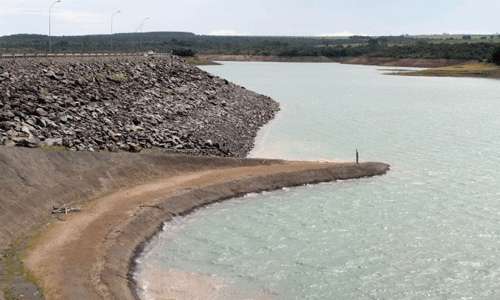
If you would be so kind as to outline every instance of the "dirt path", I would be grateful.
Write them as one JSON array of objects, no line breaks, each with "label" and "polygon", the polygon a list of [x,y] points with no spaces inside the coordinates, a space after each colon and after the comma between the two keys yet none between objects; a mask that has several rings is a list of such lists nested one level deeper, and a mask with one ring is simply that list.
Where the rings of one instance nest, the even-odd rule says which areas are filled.
[{"label": "dirt path", "polygon": [[[165,213],[169,215],[189,212],[197,207],[246,193],[319,182],[366,177],[381,175],[389,170],[389,165],[378,163],[364,163],[359,165],[348,163],[293,162],[277,162],[264,165],[237,167],[219,167],[197,172],[182,172],[140,185],[120,190],[87,202],[80,213],[69,215],[62,221],[54,221],[45,228],[33,242],[24,259],[25,266],[37,280],[44,293],[46,299],[133,299],[129,283],[130,260],[139,246],[135,240],[143,241],[148,238],[146,227],[158,226],[165,221]],[[155,216],[152,211],[164,213]]]},{"label": "dirt path", "polygon": [[[54,222],[41,234],[28,254],[25,262],[27,267],[38,279],[47,299],[92,299],[107,298],[106,289],[99,278],[105,259],[107,242],[114,235],[114,229],[119,227],[136,213],[144,206],[153,206],[165,199],[185,189],[194,189],[210,185],[238,179],[277,173],[291,172],[311,168],[311,163],[288,163],[269,166],[242,167],[183,174],[173,177],[169,177],[146,184],[115,192],[109,195],[92,201],[84,208],[82,213],[69,216],[62,222]],[[315,164],[318,169],[332,164]]]}]

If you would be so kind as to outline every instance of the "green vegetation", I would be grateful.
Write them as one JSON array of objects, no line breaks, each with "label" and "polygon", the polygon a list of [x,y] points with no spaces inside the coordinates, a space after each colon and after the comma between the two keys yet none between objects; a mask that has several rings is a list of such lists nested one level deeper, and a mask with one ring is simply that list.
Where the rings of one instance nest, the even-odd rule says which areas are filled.
[{"label": "green vegetation", "polygon": [[438,68],[434,68],[417,71],[402,71],[394,73],[389,73],[391,74],[409,76],[426,76],[449,77],[475,77],[496,78],[500,78],[500,67],[493,64],[483,63],[472,63],[470,64],[465,64],[446,67]]},{"label": "green vegetation", "polygon": [[194,57],[196,54],[194,50],[187,48],[176,48],[172,50],[172,54],[182,57]]},{"label": "green vegetation", "polygon": [[28,272],[23,263],[23,257],[25,250],[29,247],[30,239],[18,238],[5,252],[1,253],[0,265],[1,265],[0,271],[3,271],[3,277],[0,276],[0,284],[6,300],[15,300],[24,298],[14,287],[15,284],[23,283],[24,288],[26,284],[34,285],[31,287],[37,289],[37,279]]},{"label": "green vegetation", "polygon": [[[476,60],[480,61],[489,60],[494,50],[500,43],[500,35],[456,35],[404,36],[372,37],[363,36],[343,37],[273,37],[251,36],[214,36],[196,35],[192,33],[174,32],[151,32],[149,33],[126,33],[110,35],[67,36],[53,37],[53,47],[55,52],[135,52],[140,51],[171,52],[181,56],[190,57],[197,53],[203,54],[251,55],[293,57],[304,56],[322,56],[334,58],[366,56],[377,57],[445,59]],[[48,47],[48,36],[24,34],[0,37],[0,53],[23,52],[46,52]]]},{"label": "green vegetation", "polygon": [[500,46],[496,48],[493,53],[491,59],[492,62],[497,65],[500,65]]},{"label": "green vegetation", "polygon": [[109,79],[113,81],[118,83],[126,81],[128,78],[126,74],[119,72],[120,73],[115,73],[110,76]]}]

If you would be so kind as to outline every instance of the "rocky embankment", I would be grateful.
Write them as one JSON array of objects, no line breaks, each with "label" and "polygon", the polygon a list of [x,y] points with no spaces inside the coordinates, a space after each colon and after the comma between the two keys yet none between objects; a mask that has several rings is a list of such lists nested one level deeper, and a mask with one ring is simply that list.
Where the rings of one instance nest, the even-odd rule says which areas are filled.
[{"label": "rocky embankment", "polygon": [[68,58],[13,60],[0,60],[0,145],[33,147],[62,146],[75,151],[123,151],[138,152],[144,149],[159,148],[183,153],[241,157],[246,155],[253,145],[253,140],[259,128],[273,118],[279,108],[277,103],[268,97],[257,94],[187,64],[178,57],[121,57],[117,58]]}]

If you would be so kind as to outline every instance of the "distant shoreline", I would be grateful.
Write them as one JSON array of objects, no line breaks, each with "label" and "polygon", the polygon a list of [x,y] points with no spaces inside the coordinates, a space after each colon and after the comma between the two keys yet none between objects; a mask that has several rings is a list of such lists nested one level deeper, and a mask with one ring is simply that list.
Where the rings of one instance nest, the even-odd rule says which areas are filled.
[{"label": "distant shoreline", "polygon": [[[387,67],[387,75],[409,76],[432,77],[466,77],[485,78],[500,79],[500,67],[493,64],[466,60],[436,59],[407,59],[376,57],[356,57],[336,59],[321,56],[313,57],[290,57],[268,56],[238,55],[199,55],[194,58],[188,59],[188,62],[198,65],[218,65],[217,61],[259,62],[308,63],[335,63],[359,65],[366,65]],[[426,70],[400,70],[396,69],[392,70],[389,68],[423,68]]]},{"label": "distant shoreline", "polygon": [[466,63],[472,61],[463,60],[441,59],[424,59],[402,58],[378,57],[371,57],[365,56],[357,57],[335,58],[331,58],[323,56],[303,56],[293,57],[271,56],[241,55],[207,54],[200,54],[195,57],[187,60],[198,65],[210,65],[217,64],[216,61],[269,62],[285,62],[308,63],[336,63],[362,65],[371,65],[393,67],[405,67],[432,68],[443,67]]}]

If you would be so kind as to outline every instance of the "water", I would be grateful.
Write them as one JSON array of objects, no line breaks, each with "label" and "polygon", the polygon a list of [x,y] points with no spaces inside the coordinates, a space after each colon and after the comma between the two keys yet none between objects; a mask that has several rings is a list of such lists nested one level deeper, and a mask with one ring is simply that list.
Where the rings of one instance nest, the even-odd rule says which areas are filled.
[{"label": "water", "polygon": [[[147,288],[144,297],[158,298],[161,288],[170,285],[175,278],[185,278],[176,287],[179,299],[193,297],[194,286],[203,287],[201,299],[340,299],[500,299],[500,120],[500,81],[484,79],[432,78],[385,76],[376,67],[327,64],[229,63],[204,68],[209,71],[272,97],[282,104],[282,113],[261,132],[253,156],[292,159],[320,159],[353,160],[356,147],[360,150],[361,159],[389,162],[393,169],[387,176],[357,181],[348,181],[257,195],[212,206],[166,226],[165,230],[148,248],[138,275],[140,283]],[[164,275],[167,270],[178,272],[173,276]]]}]

